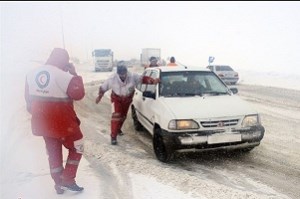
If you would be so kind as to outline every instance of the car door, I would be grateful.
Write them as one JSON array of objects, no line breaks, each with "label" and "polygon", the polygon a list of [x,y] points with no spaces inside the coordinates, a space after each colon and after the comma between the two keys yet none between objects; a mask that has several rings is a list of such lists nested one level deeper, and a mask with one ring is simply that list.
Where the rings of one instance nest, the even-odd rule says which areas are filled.
[{"label": "car door", "polygon": [[[155,114],[154,107],[156,106],[158,89],[158,84],[143,84],[141,90],[146,94],[147,92],[147,96],[141,96],[141,106],[139,107],[140,115],[141,113],[140,121],[149,132],[152,133],[154,121],[155,121]],[[159,75],[158,70],[156,70],[152,69],[154,70],[150,70],[149,69],[150,73],[146,73],[145,75],[155,79],[159,77]]]},{"label": "car door", "polygon": [[[140,83],[138,84],[135,90],[134,98],[133,99],[133,103],[132,103],[134,107],[139,121],[143,123],[145,123],[141,121],[146,121],[143,118],[144,116],[142,112],[141,111],[143,104],[143,91],[145,91],[146,85],[147,84]],[[146,76],[150,76],[151,71],[149,70],[145,70],[142,75],[142,77]]]}]

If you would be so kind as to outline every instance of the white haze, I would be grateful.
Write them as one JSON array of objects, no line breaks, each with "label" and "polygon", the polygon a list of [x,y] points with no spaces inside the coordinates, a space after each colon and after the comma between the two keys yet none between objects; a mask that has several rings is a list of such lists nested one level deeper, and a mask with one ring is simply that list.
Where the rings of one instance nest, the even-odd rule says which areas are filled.
[{"label": "white haze", "polygon": [[[25,101],[23,96],[24,92],[25,68],[29,70],[31,68],[39,65],[33,62],[32,65],[25,67],[20,73],[8,74],[1,82],[1,89],[2,93],[1,100],[1,166],[1,193],[0,197],[4,199],[18,198],[22,199],[24,198],[37,199],[41,198],[45,199],[62,198],[54,192],[52,179],[50,177],[47,158],[43,140],[39,137],[33,136],[30,127],[30,115],[26,112]],[[191,193],[185,193],[178,190],[167,184],[163,184],[152,177],[135,173],[128,173],[132,190],[133,199],[194,199]],[[77,182],[85,188],[84,192],[79,194],[75,194],[71,192],[66,192],[63,197],[67,198],[71,198],[86,199],[84,198],[95,199],[104,198],[105,192],[100,186],[103,180],[97,176],[97,174],[86,159],[82,157],[78,172]],[[241,78],[238,84],[253,84],[280,87],[300,90],[300,78],[296,79],[281,75],[271,73],[251,72],[243,71]],[[111,73],[94,73],[92,65],[83,65],[77,69],[79,74],[83,76],[85,84],[86,83],[107,78]],[[269,187],[265,187],[264,190],[271,193],[277,193]],[[207,199],[204,196],[196,199]],[[283,81],[285,84],[275,84]]]},{"label": "white haze", "polygon": [[257,70],[265,72],[273,71],[277,72],[287,71],[293,74],[300,74],[300,55],[300,40],[299,36],[300,30],[300,2],[193,2],[189,1],[171,2],[107,2],[1,2],[1,58],[10,61],[10,67],[14,69],[21,66],[12,64],[12,61],[23,60],[45,60],[53,47],[65,47],[72,56],[84,61],[91,59],[91,53],[94,48],[110,48],[114,51],[116,59],[123,59],[127,60],[133,58],[139,59],[142,48],[161,48],[163,60],[174,55],[182,64],[204,66],[208,64],[208,56],[215,56],[215,64],[228,64],[239,70]]},{"label": "white haze", "polygon": [[[37,199],[37,192],[41,192],[40,198],[48,199],[59,198],[54,192],[52,182],[49,173],[47,159],[43,141],[38,137],[32,136],[30,128],[30,115],[25,111],[24,91],[25,74],[32,68],[44,63],[54,47],[63,47],[62,33],[64,33],[65,46],[71,56],[79,58],[81,62],[90,62],[92,48],[111,48],[115,53],[115,58],[127,60],[133,58],[139,59],[142,48],[162,48],[162,58],[173,56],[182,63],[203,66],[207,66],[208,56],[216,56],[215,63],[232,65],[240,74],[239,84],[250,84],[272,86],[300,90],[300,36],[300,23],[299,2],[169,2],[24,2],[1,2],[1,84],[0,88],[1,110],[1,155],[0,198],[6,199],[17,198]],[[132,173],[130,175],[133,187],[134,199],[153,198],[160,199],[192,199],[191,194],[181,192],[168,185],[162,184],[155,179]],[[66,193],[63,197],[68,198],[86,198],[93,199],[100,198],[103,191],[99,185],[101,181],[90,167],[89,163],[83,158],[78,171],[78,182],[87,189],[81,194]],[[91,72],[92,66],[79,71],[86,83],[107,76]],[[153,187],[154,192],[146,187]]]}]

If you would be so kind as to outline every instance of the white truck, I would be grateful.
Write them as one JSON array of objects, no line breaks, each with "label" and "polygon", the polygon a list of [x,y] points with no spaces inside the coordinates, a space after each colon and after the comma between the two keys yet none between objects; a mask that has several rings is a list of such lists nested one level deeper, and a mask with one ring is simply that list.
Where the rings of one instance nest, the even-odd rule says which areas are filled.
[{"label": "white truck", "polygon": [[153,57],[152,56],[157,58],[159,64],[161,61],[161,49],[157,48],[144,48],[143,50],[142,48],[141,58],[140,56],[141,62],[141,66],[144,67],[148,66],[150,63],[149,59],[151,58],[149,57]]},{"label": "white truck", "polygon": [[113,53],[111,49],[94,49],[92,53],[95,70],[96,72],[99,71],[112,71],[113,69]]}]

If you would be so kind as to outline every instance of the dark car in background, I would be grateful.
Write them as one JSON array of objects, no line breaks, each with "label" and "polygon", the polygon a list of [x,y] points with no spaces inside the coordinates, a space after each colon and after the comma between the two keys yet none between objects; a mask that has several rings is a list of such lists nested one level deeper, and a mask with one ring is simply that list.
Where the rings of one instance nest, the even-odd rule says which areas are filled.
[{"label": "dark car in background", "polygon": [[210,65],[206,67],[218,75],[222,81],[226,83],[227,84],[236,84],[238,82],[239,78],[238,72],[234,71],[229,65]]}]

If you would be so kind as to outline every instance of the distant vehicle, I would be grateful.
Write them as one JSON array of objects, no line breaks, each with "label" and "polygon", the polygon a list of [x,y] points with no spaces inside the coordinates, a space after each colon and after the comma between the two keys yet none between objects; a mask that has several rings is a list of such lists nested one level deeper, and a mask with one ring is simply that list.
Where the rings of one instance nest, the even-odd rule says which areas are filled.
[{"label": "distant vehicle", "polygon": [[111,49],[95,49],[92,53],[95,70],[96,72],[99,71],[112,71],[113,69],[113,53]]},{"label": "distant vehicle", "polygon": [[236,84],[238,82],[239,78],[239,76],[237,72],[233,70],[230,66],[226,65],[210,65],[206,67],[210,69],[210,70],[214,72],[227,84]]},{"label": "distant vehicle", "polygon": [[142,67],[147,67],[150,63],[150,57],[156,57],[158,61],[159,64],[161,61],[161,50],[158,48],[144,48],[143,50],[142,48],[141,59],[141,63]]},{"label": "distant vehicle", "polygon": [[249,151],[259,145],[264,136],[265,130],[261,123],[259,113],[255,110],[245,101],[233,94],[238,92],[237,88],[230,88],[213,72],[205,68],[192,68],[180,66],[169,67],[165,66],[146,68],[142,75],[154,78],[160,78],[160,83],[156,85],[148,84],[138,84],[131,107],[131,112],[135,130],[140,131],[145,129],[152,135],[153,147],[157,159],[163,162],[169,162],[174,156],[175,152],[191,152],[213,150],[225,150],[238,149],[245,152]]}]

